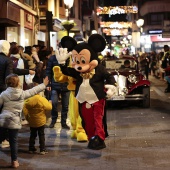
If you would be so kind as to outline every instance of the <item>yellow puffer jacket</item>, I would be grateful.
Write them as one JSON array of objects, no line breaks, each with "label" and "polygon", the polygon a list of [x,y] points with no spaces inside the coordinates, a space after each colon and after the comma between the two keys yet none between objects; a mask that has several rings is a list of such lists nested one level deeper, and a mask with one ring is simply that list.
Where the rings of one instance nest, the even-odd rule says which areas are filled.
[{"label": "yellow puffer jacket", "polygon": [[46,98],[41,96],[38,94],[34,96],[27,99],[24,103],[23,112],[27,121],[29,122],[30,127],[38,127],[42,126],[46,124],[46,110],[50,110],[52,109],[52,105]]}]

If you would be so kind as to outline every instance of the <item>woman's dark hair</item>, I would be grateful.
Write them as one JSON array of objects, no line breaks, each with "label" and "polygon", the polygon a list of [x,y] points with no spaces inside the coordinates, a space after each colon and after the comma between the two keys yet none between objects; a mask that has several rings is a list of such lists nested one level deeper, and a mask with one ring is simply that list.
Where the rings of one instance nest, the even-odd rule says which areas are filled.
[{"label": "woman's dark hair", "polygon": [[28,53],[26,54],[30,55],[32,54],[32,46],[26,46],[25,49],[24,53]]},{"label": "woman's dark hair", "polygon": [[11,46],[9,52],[9,54],[18,54],[19,52],[19,48],[16,46]]}]

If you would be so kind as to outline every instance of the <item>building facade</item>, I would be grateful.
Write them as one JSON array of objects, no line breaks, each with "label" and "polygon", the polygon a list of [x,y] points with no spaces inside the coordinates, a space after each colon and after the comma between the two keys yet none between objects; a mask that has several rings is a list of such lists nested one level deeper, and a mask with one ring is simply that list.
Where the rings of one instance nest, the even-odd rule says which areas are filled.
[{"label": "building facade", "polygon": [[170,46],[170,1],[168,0],[160,0],[162,1],[154,0],[138,0],[138,2],[139,12],[138,17],[144,19],[143,32],[141,39],[141,44],[144,52],[145,51],[154,51],[158,52],[163,51],[163,46],[166,44]]},{"label": "building facade", "polygon": [[5,39],[9,41],[10,42],[16,42],[20,45],[24,46],[28,46],[37,43],[36,29],[36,18],[38,14],[38,9],[36,1],[35,0],[34,4],[32,0],[17,0],[19,1],[13,0],[2,0],[4,1],[0,1],[0,6],[1,10],[0,15],[0,39]]}]

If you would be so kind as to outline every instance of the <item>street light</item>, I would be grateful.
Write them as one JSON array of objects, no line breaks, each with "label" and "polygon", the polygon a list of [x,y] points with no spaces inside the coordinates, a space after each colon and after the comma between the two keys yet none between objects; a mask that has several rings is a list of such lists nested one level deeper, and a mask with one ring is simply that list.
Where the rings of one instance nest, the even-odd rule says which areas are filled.
[{"label": "street light", "polygon": [[[142,27],[144,24],[144,20],[142,19],[138,19],[136,22],[136,24],[140,30],[139,32],[139,36],[140,38],[138,39],[141,39],[141,33],[143,32],[143,28]],[[140,52],[141,50],[141,41],[140,43]]]},{"label": "street light", "polygon": [[73,6],[74,0],[64,0],[64,4],[66,5],[66,11],[67,23],[63,24],[63,27],[67,30],[67,34],[69,37],[69,32],[74,26],[74,22],[72,23],[69,22],[70,18],[69,19],[70,15],[70,8]]},{"label": "street light", "polygon": [[142,19],[138,19],[136,22],[137,26],[140,28],[140,32],[144,32],[142,30],[143,23],[144,25],[144,20]]},{"label": "street light", "polygon": [[67,8],[66,9],[66,13],[67,19],[69,22],[70,9],[73,5],[74,1],[75,0],[64,0],[64,4],[65,4]]}]

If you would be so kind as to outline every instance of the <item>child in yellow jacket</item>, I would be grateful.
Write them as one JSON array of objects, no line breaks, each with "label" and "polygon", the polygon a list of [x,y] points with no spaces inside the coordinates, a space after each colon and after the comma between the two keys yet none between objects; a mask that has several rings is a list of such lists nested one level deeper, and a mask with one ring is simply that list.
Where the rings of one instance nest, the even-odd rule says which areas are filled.
[{"label": "child in yellow jacket", "polygon": [[50,100],[49,102],[45,97],[42,97],[42,96],[38,94],[31,97],[26,100],[25,101],[23,109],[23,112],[29,124],[30,128],[29,148],[29,153],[36,153],[37,151],[37,149],[35,147],[35,140],[38,133],[39,138],[39,142],[40,146],[39,145],[40,150],[40,154],[44,155],[44,154],[48,153],[45,148],[45,135],[44,131],[46,122],[46,111],[52,109],[52,105]]}]

